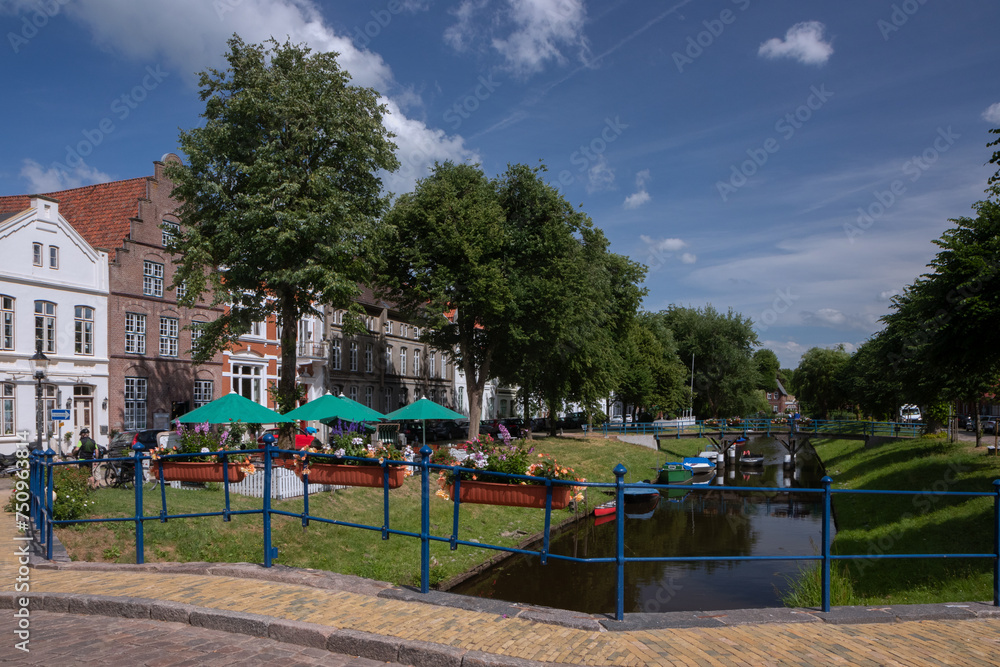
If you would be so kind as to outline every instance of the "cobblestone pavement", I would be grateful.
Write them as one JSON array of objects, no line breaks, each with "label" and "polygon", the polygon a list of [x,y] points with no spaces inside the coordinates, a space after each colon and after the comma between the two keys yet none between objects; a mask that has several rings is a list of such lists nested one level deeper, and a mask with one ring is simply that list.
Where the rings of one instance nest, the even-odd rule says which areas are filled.
[{"label": "cobblestone pavement", "polygon": [[264,638],[252,637],[177,623],[46,612],[31,613],[28,652],[13,648],[8,638],[13,637],[16,626],[15,619],[7,612],[0,619],[0,637],[6,638],[0,652],[0,664],[63,666],[95,664],[171,667],[183,665],[196,665],[210,667],[244,664],[279,664],[285,666],[371,667],[397,664],[337,654],[321,649],[300,646]]},{"label": "cobblestone pavement", "polygon": [[[365,580],[293,568],[264,568],[252,565],[198,564],[139,566],[69,564],[66,569],[30,569],[31,646],[54,653],[32,664],[77,664],[90,658],[90,645],[108,652],[100,664],[227,664],[228,651],[252,651],[241,663],[336,664],[347,654],[411,665],[478,667],[541,664],[723,666],[800,665],[1000,665],[1000,610],[985,603],[876,608],[835,608],[828,614],[806,609],[755,610],[628,615],[623,624],[576,613],[516,606],[441,593],[422,595]],[[21,569],[14,549],[20,544],[11,514],[0,518],[0,610],[0,657],[9,660],[14,653],[13,608],[21,604],[12,590]],[[65,619],[75,630],[63,648],[53,646]],[[175,637],[173,643],[159,645],[161,637]],[[180,621],[165,631],[161,621]],[[116,640],[118,627],[127,632]]]}]

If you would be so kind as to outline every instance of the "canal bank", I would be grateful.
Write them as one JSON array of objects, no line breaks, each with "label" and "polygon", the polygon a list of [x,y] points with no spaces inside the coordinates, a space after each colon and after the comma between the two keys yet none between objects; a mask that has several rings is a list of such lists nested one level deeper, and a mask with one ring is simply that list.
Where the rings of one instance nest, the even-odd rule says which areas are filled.
[{"label": "canal bank", "polygon": [[[791,467],[785,466],[785,447],[773,438],[755,438],[749,445],[766,460],[762,466],[741,465],[736,459],[725,461],[710,484],[662,490],[655,506],[625,505],[625,550],[630,558],[674,558],[671,562],[630,562],[625,568],[625,613],[657,613],[781,606],[783,597],[808,561],[778,560],[791,555],[815,556],[820,542],[822,511],[818,494],[795,490],[820,488],[824,470],[810,448],[803,449]],[[615,608],[615,563],[580,563],[557,558],[614,559],[617,527],[614,518],[587,516],[552,536],[548,562],[543,565],[537,556],[515,555],[449,588],[453,593],[592,613],[607,613]],[[656,476],[653,470],[629,473],[629,483]],[[590,488],[589,506],[600,504],[601,490]],[[749,560],[727,561],[728,556]]]}]

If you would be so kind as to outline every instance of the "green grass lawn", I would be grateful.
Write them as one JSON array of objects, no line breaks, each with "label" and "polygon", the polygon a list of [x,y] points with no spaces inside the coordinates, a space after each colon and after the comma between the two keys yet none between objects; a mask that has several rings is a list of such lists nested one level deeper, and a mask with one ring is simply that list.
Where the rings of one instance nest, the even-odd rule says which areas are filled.
[{"label": "green grass lawn", "polygon": [[[843,440],[813,441],[817,451],[837,489],[916,490],[916,495],[833,495],[837,533],[832,547],[834,553],[871,555],[892,554],[992,553],[994,548],[994,499],[990,497],[947,497],[940,494],[952,491],[992,492],[994,480],[1000,478],[1000,460],[966,442],[950,443],[942,437],[929,436],[868,447],[859,441]],[[869,559],[835,563],[832,590],[832,604],[904,604],[993,599],[993,561],[988,559],[943,559]],[[819,572],[813,568],[785,601],[792,606],[814,606],[820,604]]]},{"label": "green grass lawn", "polygon": [[[280,551],[276,562],[291,566],[322,569],[406,585],[419,583],[420,539],[400,535],[382,541],[381,532],[312,522],[304,530],[298,517],[275,517],[272,523],[272,543]],[[263,529],[260,515],[247,515],[224,522],[220,516],[145,522],[145,561],[263,562]],[[653,469],[666,458],[697,453],[707,441],[685,440],[670,443],[670,454],[598,437],[582,438],[563,437],[533,440],[536,452],[545,452],[589,481],[614,482],[613,468],[620,462],[628,468],[627,483],[653,477]],[[511,547],[544,530],[543,510],[463,504],[458,538]],[[57,529],[57,534],[74,560],[135,562],[134,522],[83,524]],[[309,496],[310,515],[382,528],[382,489],[352,488]],[[448,580],[490,559],[496,551],[463,546],[452,552],[446,543],[431,543],[433,584]],[[414,532],[420,532],[419,479],[411,476],[400,489],[390,491],[390,528]],[[221,511],[224,505],[222,490],[167,490],[167,507],[171,514]],[[133,492],[100,488],[94,495],[96,503],[89,518],[133,516],[134,512]],[[436,474],[431,477],[431,534],[450,537],[454,504],[432,495],[437,491]],[[583,506],[575,513],[570,509],[552,512],[553,525],[587,512],[587,507],[605,502],[607,496],[591,488]],[[261,509],[263,500],[230,494],[232,510]],[[144,514],[157,516],[161,510],[159,489],[144,494]],[[303,500],[272,501],[272,509],[301,514]]]}]

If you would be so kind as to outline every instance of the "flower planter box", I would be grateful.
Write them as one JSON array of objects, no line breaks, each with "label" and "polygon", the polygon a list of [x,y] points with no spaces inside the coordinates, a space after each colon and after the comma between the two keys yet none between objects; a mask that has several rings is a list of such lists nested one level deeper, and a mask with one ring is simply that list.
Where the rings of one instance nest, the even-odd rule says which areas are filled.
[{"label": "flower planter box", "polygon": [[[222,462],[191,462],[163,461],[152,463],[152,470],[153,474],[159,474],[158,466],[162,463],[164,481],[201,482],[225,482]],[[241,482],[245,478],[245,474],[236,464],[231,461],[228,465],[228,482],[233,483]]]},{"label": "flower planter box", "polygon": [[[383,487],[383,470],[382,466],[362,465],[363,466],[323,463],[310,463],[308,472],[309,482],[315,484],[372,487]],[[400,487],[404,481],[406,468],[398,466],[388,467],[388,487],[394,489]],[[301,465],[295,470],[299,477],[303,477]]]},{"label": "flower planter box", "polygon": [[[501,505],[521,507],[545,508],[546,496],[546,485],[536,485],[506,484],[465,480],[461,480],[460,487],[460,501],[464,503]],[[571,487],[561,485],[552,487],[552,509],[562,509],[568,506],[571,496]],[[454,485],[449,485],[449,495],[454,498]]]}]

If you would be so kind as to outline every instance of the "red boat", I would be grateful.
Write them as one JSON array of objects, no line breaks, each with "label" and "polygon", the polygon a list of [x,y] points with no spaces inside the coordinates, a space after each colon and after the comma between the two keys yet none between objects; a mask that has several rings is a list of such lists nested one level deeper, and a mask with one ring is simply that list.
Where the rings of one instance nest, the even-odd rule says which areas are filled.
[{"label": "red boat", "polygon": [[616,500],[612,500],[594,508],[593,513],[595,516],[600,517],[614,514],[616,510]]}]

